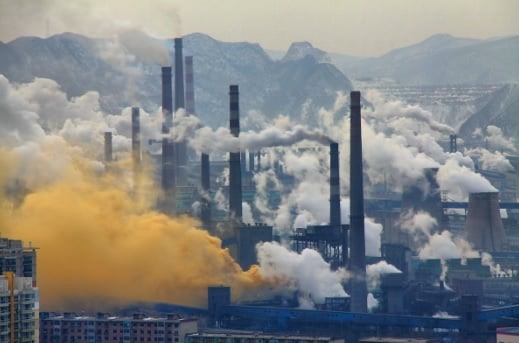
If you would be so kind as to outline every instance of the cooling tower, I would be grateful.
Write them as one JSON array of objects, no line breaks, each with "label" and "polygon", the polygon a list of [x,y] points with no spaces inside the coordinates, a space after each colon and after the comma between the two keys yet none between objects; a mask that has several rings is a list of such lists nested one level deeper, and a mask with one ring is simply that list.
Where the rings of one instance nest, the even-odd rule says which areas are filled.
[{"label": "cooling tower", "polygon": [[164,135],[162,139],[162,154],[161,177],[161,181],[165,199],[163,209],[166,213],[174,212],[174,206],[175,202],[174,197],[175,178],[174,159],[174,144],[166,135],[168,134],[172,124],[172,110],[173,106],[172,99],[172,84],[171,67],[162,67],[162,101],[163,117],[162,134]]},{"label": "cooling tower", "polygon": [[186,85],[185,94],[185,109],[188,114],[195,114],[195,106],[194,83],[194,77],[193,60],[193,56],[185,56],[185,87]]},{"label": "cooling tower", "polygon": [[367,291],[366,274],[365,251],[364,210],[363,187],[363,172],[362,149],[360,92],[353,90],[350,94],[350,109],[351,113],[350,120],[350,219],[350,269],[353,275],[351,282],[351,312],[367,313]]},{"label": "cooling tower", "polygon": [[475,249],[490,252],[498,252],[502,251],[505,240],[504,227],[500,215],[498,192],[484,192],[482,193],[470,193],[469,198],[468,209],[464,232],[467,239],[474,247]]},{"label": "cooling tower", "polygon": [[132,107],[131,121],[132,129],[131,135],[132,143],[132,158],[135,171],[139,168],[141,161],[141,157],[140,134],[140,109],[137,107]]},{"label": "cooling tower", "polygon": [[106,163],[108,163],[112,162],[112,132],[104,132],[104,159]]},{"label": "cooling tower", "polygon": [[[231,224],[240,225],[242,220],[242,189],[240,152],[229,152],[229,213]],[[231,85],[229,94],[230,98],[230,131],[233,136],[238,137],[240,132],[239,117],[239,92],[238,85]]]},{"label": "cooling tower", "polygon": [[210,168],[209,155],[202,152],[201,157],[201,184],[203,195],[202,193],[201,201],[200,218],[203,224],[204,228],[209,229],[211,222],[210,194]]}]

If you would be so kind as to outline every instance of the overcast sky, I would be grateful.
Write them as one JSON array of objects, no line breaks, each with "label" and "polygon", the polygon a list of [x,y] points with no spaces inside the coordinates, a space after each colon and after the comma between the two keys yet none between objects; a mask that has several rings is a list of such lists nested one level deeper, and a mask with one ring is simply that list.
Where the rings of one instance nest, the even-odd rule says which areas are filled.
[{"label": "overcast sky", "polygon": [[44,37],[50,34],[68,31],[94,36],[110,36],[126,28],[138,28],[158,37],[173,37],[194,32],[203,32],[219,40],[256,42],[266,49],[286,50],[291,42],[305,40],[326,51],[362,56],[378,56],[392,49],[416,43],[436,33],[447,33],[458,37],[481,38],[515,35],[519,35],[519,0],[291,0],[82,0],[0,0],[0,40],[6,42],[23,35],[35,35]]}]

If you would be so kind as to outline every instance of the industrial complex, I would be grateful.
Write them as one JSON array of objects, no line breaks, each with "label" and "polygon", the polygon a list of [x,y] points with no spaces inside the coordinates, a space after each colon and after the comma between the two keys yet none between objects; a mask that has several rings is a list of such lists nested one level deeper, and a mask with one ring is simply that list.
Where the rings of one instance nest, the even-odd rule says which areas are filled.
[{"label": "industrial complex", "polygon": [[[119,309],[117,313],[100,313],[42,312],[39,318],[39,341],[43,343],[80,342],[184,342],[191,343],[216,342],[494,342],[497,336],[513,335],[514,330],[502,328],[519,326],[519,206],[514,176],[480,170],[494,185],[497,191],[469,193],[468,201],[452,201],[447,189],[440,189],[437,167],[422,168],[418,181],[404,186],[400,194],[385,189],[366,191],[364,177],[362,114],[365,103],[360,91],[349,93],[349,152],[334,140],[315,148],[318,153],[328,157],[329,222],[295,227],[290,235],[281,235],[274,224],[244,222],[245,204],[257,214],[253,199],[258,190],[255,175],[268,169],[287,187],[295,182],[278,163],[264,163],[262,150],[236,149],[226,152],[227,161],[206,151],[197,151],[189,145],[189,137],[173,136],[176,112],[185,111],[185,116],[195,116],[194,72],[196,56],[184,56],[181,37],[174,41],[174,65],[161,68],[162,96],[162,130],[152,142],[141,142],[140,109],[133,106],[131,113],[131,154],[135,185],[147,162],[153,166],[155,183],[162,192],[155,209],[170,216],[187,215],[198,217],[200,228],[219,238],[243,271],[258,264],[257,245],[276,241],[297,254],[310,249],[318,252],[332,271],[343,270],[349,277],[342,284],[342,296],[330,296],[319,302],[314,295],[312,306],[305,306],[294,289],[265,299],[234,303],[232,286],[224,284],[207,287],[207,308],[197,308],[165,303],[139,304]],[[36,253],[34,248],[24,248],[20,242],[2,238],[0,242],[1,266],[4,274],[1,278],[0,335],[0,342],[35,342],[35,338],[24,332],[36,325],[37,312]],[[429,244],[432,250],[441,248],[430,243],[448,234],[449,242],[461,237],[466,244],[466,254],[452,254],[439,258],[420,248]],[[236,141],[240,136],[240,85],[229,85],[229,132]],[[366,244],[366,217],[382,225],[379,256],[368,255]],[[104,132],[104,159],[108,171],[114,162],[112,132]],[[410,230],[405,227],[415,214],[423,214],[427,221],[427,230]],[[274,187],[268,193],[268,206],[280,206],[281,192]],[[216,206],[216,183],[225,193],[226,207]],[[369,267],[377,265],[392,266],[372,280]],[[448,149],[455,154],[459,144],[455,135],[451,134]],[[348,169],[349,185],[341,188],[341,168]],[[340,165],[340,155],[349,155],[349,165]],[[153,153],[147,151],[146,144],[162,147]],[[341,202],[342,197],[349,198],[349,210]],[[229,177],[226,181],[216,180],[223,172]],[[341,194],[341,189],[349,189],[349,194]],[[304,273],[313,274],[310,265]]]}]

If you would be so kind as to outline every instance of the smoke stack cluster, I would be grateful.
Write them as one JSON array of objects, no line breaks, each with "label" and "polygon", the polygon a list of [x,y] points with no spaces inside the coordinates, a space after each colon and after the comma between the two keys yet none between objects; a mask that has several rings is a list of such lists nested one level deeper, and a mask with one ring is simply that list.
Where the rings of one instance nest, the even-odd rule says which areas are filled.
[{"label": "smoke stack cluster", "polygon": [[162,139],[162,164],[161,173],[162,187],[165,198],[165,204],[163,210],[166,212],[174,212],[174,206],[175,202],[174,197],[175,178],[174,159],[174,143],[167,137],[165,137],[169,132],[172,125],[173,108],[172,95],[172,82],[171,67],[165,66],[167,67],[162,67],[162,102],[163,118],[162,133],[164,136]]},{"label": "smoke stack cluster", "polygon": [[106,163],[108,163],[112,162],[113,158],[112,153],[112,132],[104,132],[104,159]]},{"label": "smoke stack cluster", "polygon": [[467,217],[465,227],[465,234],[469,242],[473,245],[475,249],[490,252],[498,252],[502,251],[505,240],[505,235],[503,225],[500,214],[498,192],[483,192],[481,193],[469,193],[469,199]]},{"label": "smoke stack cluster", "polygon": [[[229,152],[229,212],[230,220],[233,225],[239,225],[242,221],[242,191],[241,168],[241,155],[239,151],[237,152]],[[230,99],[230,131],[233,136],[238,137],[240,132],[239,115],[239,92],[238,85],[231,85],[229,93]]]},{"label": "smoke stack cluster", "polygon": [[365,245],[364,210],[363,185],[362,137],[361,130],[361,107],[360,100],[361,96],[359,91],[352,91],[350,94],[350,108],[351,112],[350,123],[350,203],[350,269],[354,276],[351,282],[351,312],[367,313],[367,287],[366,278]]}]

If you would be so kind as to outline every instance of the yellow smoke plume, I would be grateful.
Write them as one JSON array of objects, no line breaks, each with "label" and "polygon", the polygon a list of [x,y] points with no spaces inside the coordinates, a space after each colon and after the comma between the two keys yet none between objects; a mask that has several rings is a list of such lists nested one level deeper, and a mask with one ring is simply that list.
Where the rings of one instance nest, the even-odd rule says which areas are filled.
[{"label": "yellow smoke plume", "polygon": [[[245,272],[241,270],[226,250],[221,248],[219,239],[198,228],[198,221],[188,217],[172,218],[144,207],[145,201],[116,185],[120,180],[112,175],[93,175],[80,168],[76,163],[62,180],[31,191],[17,209],[2,206],[0,229],[4,238],[19,239],[38,247],[38,279],[41,307],[46,310],[83,310],[103,304],[105,309],[138,301],[161,301],[192,306],[205,307],[207,302],[207,287],[213,285],[231,285],[234,298],[242,298],[247,295],[260,293],[269,286],[261,277],[256,266]],[[8,171],[14,162],[5,154],[0,156],[0,171]],[[0,175],[0,184],[5,184],[7,174]],[[3,205],[8,202],[2,198]]]}]

